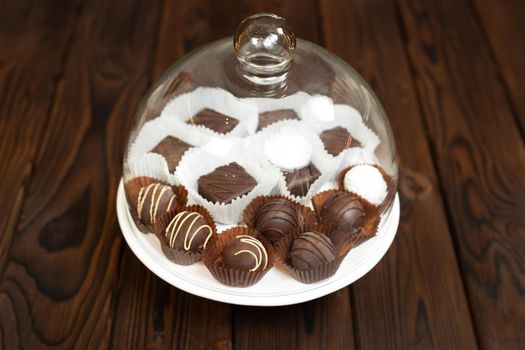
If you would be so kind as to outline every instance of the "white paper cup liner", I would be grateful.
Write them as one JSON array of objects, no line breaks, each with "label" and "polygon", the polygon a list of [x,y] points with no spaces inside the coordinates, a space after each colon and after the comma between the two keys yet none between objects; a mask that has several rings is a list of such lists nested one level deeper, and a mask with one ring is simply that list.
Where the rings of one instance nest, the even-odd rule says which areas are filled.
[{"label": "white paper cup liner", "polygon": [[[253,198],[262,195],[271,195],[278,181],[277,176],[275,172],[267,171],[260,163],[253,159],[252,155],[242,145],[243,141],[241,139],[228,153],[221,156],[211,153],[204,149],[191,149],[183,156],[175,173],[178,182],[186,188],[188,192],[188,200],[190,204],[199,204],[206,208],[211,214],[217,222],[224,224],[235,224],[240,222],[241,216],[244,209]],[[233,200],[229,204],[214,203],[209,201],[201,196],[198,192],[198,179],[202,176],[207,174],[219,167],[232,162],[236,162],[241,166],[256,180],[257,184],[249,193]]]},{"label": "white paper cup liner", "polygon": [[139,158],[132,161],[128,160],[129,168],[131,174],[131,178],[139,177],[144,176],[155,178],[159,180],[163,181],[171,185],[176,185],[177,183],[175,176],[169,172],[168,165],[164,157],[158,154],[154,153],[148,153],[143,155]]},{"label": "white paper cup liner", "polygon": [[[212,136],[218,136],[222,135],[242,137],[255,133],[258,121],[258,110],[256,106],[238,98],[223,89],[218,88],[200,87],[193,91],[176,97],[168,103],[161,113],[161,117],[168,117],[174,120],[182,130],[189,133],[199,131]],[[235,119],[239,121],[235,128],[226,134],[221,134],[203,126],[197,125],[186,124],[186,121],[206,108],[210,109]]]}]

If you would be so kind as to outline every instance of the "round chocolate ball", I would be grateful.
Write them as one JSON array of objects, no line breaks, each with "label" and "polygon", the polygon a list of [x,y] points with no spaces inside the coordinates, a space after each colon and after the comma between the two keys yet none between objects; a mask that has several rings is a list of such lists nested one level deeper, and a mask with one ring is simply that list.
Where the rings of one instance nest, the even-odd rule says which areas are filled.
[{"label": "round chocolate ball", "polygon": [[258,209],[255,215],[254,225],[256,230],[272,243],[276,242],[285,234],[298,226],[298,213],[294,204],[290,201],[283,198],[275,198],[267,201]]},{"label": "round chocolate ball", "polygon": [[176,207],[176,196],[171,187],[160,183],[153,183],[146,186],[142,187],[138,195],[136,206],[136,210],[139,220],[146,225],[151,225],[155,224],[157,219],[163,214]]},{"label": "round chocolate ball", "polygon": [[293,242],[290,257],[293,266],[300,270],[309,270],[331,262],[335,260],[335,249],[332,243],[328,237],[322,233],[310,232],[306,232],[299,235]]},{"label": "round chocolate ball", "polygon": [[187,251],[196,252],[205,248],[208,241],[212,235],[212,228],[200,213],[195,212],[183,211],[173,217],[173,218],[165,229],[165,233],[169,247]]},{"label": "round chocolate ball", "polygon": [[265,248],[261,242],[252,236],[244,235],[240,235],[228,242],[222,252],[222,261],[226,267],[240,270],[251,271],[256,271],[263,270],[267,267],[268,261],[268,255]]},{"label": "round chocolate ball", "polygon": [[365,210],[356,196],[348,192],[340,191],[326,201],[321,211],[321,218],[328,222],[331,222],[337,224],[335,230],[352,235],[359,233],[363,225],[365,218]]}]

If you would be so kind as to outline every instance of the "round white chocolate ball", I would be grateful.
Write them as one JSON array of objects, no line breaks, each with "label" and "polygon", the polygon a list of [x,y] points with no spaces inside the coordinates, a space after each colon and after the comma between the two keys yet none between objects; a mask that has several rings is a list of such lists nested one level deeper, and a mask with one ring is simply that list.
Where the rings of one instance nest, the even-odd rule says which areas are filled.
[{"label": "round white chocolate ball", "polygon": [[312,146],[307,138],[292,129],[287,128],[282,130],[268,139],[265,144],[264,151],[265,154],[272,164],[281,169],[290,171],[305,167],[310,164],[312,155]]},{"label": "round white chocolate ball", "polygon": [[356,165],[347,172],[344,177],[344,187],[347,191],[355,193],[374,205],[380,205],[385,199],[387,195],[387,185],[380,171],[376,167],[369,165]]}]

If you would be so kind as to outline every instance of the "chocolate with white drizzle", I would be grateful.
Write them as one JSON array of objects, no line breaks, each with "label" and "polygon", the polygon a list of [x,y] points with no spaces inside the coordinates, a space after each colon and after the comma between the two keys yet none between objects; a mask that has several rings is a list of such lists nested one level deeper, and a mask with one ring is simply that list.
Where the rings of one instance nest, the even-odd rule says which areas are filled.
[{"label": "chocolate with white drizzle", "polygon": [[225,266],[230,268],[248,271],[256,271],[263,270],[267,267],[268,261],[268,255],[265,248],[261,242],[252,236],[246,235],[239,235],[226,244],[222,252],[222,260]]},{"label": "chocolate with white drizzle", "polygon": [[182,211],[173,217],[173,218],[165,229],[165,235],[170,248],[175,248],[180,250],[196,252],[204,249],[212,235],[212,229],[202,215],[196,212],[186,211]]},{"label": "chocolate with white drizzle", "polygon": [[136,210],[138,218],[141,222],[147,225],[154,225],[156,222],[158,217],[164,213],[176,207],[176,195],[170,186],[159,183],[153,183],[141,188],[138,197],[136,205]]}]

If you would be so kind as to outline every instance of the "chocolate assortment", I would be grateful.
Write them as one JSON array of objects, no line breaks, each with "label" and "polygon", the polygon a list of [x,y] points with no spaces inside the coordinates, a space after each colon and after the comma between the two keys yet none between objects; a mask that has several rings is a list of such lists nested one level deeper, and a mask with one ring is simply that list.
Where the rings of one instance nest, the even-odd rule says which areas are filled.
[{"label": "chocolate assortment", "polygon": [[[137,226],[144,232],[153,232],[158,236],[164,256],[178,265],[190,265],[202,261],[215,279],[228,286],[247,287],[259,281],[274,264],[287,271],[291,277],[302,283],[314,283],[332,276],[350,250],[376,234],[382,206],[392,191],[393,181],[378,165],[364,164],[351,165],[340,171],[332,160],[353,148],[361,150],[362,144],[353,138],[347,127],[335,126],[314,132],[302,130],[300,114],[293,109],[278,109],[258,114],[255,122],[235,118],[218,112],[211,108],[202,108],[195,116],[183,122],[188,125],[197,125],[203,127],[189,129],[176,135],[163,136],[149,152],[161,155],[167,162],[170,182],[180,181],[180,186],[170,186],[166,182],[150,178],[126,183],[126,192]],[[203,138],[210,138],[209,130],[223,136],[234,131],[238,135],[238,126],[249,127],[258,136],[255,153],[251,154],[244,143],[222,136],[204,144]],[[216,222],[234,224],[232,229],[217,233]],[[337,182],[334,190],[322,191],[321,186],[329,181]],[[319,97],[316,105],[322,105],[328,101]],[[188,199],[199,204],[188,207]],[[241,217],[231,222],[225,220],[233,217]],[[261,186],[267,190],[256,191]]]}]

